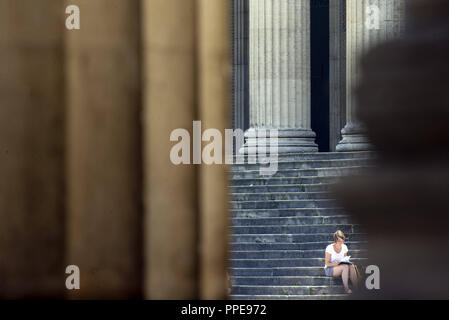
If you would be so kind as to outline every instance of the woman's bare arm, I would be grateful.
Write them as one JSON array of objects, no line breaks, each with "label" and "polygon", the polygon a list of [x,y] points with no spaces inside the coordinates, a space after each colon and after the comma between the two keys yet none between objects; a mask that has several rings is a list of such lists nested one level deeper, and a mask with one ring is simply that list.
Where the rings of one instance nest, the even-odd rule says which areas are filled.
[{"label": "woman's bare arm", "polygon": [[330,255],[327,251],[325,254],[325,265],[328,267],[334,267],[339,265],[339,262],[331,263],[330,264],[331,253]]}]

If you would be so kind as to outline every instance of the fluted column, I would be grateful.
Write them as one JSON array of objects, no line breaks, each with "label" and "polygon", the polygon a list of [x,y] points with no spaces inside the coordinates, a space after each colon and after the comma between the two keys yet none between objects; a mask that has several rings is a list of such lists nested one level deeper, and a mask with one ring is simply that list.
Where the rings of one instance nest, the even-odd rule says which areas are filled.
[{"label": "fluted column", "polygon": [[[354,151],[366,151],[371,149],[371,146],[364,134],[364,126],[357,118],[357,103],[355,99],[354,90],[358,83],[360,77],[359,64],[360,57],[371,48],[385,41],[400,37],[403,32],[405,25],[405,4],[404,0],[347,0],[347,52],[346,75],[347,96],[346,111],[347,122],[342,132],[343,139],[337,147],[337,151],[345,152]],[[378,24],[375,18],[378,12]]]},{"label": "fluted column", "polygon": [[329,0],[330,43],[329,88],[329,99],[330,141],[330,150],[335,151],[337,146],[341,139],[341,131],[346,123],[346,0]]},{"label": "fluted column", "polygon": [[315,139],[316,135],[311,129],[311,97],[310,74],[310,1],[282,0],[265,1],[257,0],[250,0],[250,128],[246,133],[247,141],[246,146],[254,146],[257,142],[255,138],[260,130],[279,129],[279,153],[306,152],[314,152],[318,151]]},{"label": "fluted column", "polygon": [[249,4],[249,0],[232,0],[232,45],[233,73],[233,80],[232,91],[233,89],[232,124],[234,129],[240,129],[244,130],[248,129],[249,121],[249,47],[249,43],[248,39],[249,35],[249,18],[248,14]]}]

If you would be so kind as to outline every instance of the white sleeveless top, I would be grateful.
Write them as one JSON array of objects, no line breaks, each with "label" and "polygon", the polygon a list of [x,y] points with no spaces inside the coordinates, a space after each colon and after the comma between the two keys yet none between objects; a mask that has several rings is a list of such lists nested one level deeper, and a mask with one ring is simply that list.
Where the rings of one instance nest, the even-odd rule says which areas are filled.
[{"label": "white sleeveless top", "polygon": [[[343,244],[340,253],[338,253],[335,251],[333,245],[334,245],[333,243],[329,245],[326,248],[325,252],[331,254],[330,263],[335,263],[335,262],[343,260],[344,256],[348,251],[347,245]],[[324,268],[327,268],[326,264]]]}]

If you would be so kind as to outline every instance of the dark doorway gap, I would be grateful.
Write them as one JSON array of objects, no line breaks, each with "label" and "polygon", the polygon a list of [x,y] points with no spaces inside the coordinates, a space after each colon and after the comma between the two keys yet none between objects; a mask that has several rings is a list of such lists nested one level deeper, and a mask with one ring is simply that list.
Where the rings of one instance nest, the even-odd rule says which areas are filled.
[{"label": "dark doorway gap", "polygon": [[329,98],[329,65],[330,61],[329,48],[329,39],[330,35],[329,28],[329,0],[311,0],[311,116],[312,130],[317,134],[316,143],[318,144],[320,152],[330,152],[330,121]]}]

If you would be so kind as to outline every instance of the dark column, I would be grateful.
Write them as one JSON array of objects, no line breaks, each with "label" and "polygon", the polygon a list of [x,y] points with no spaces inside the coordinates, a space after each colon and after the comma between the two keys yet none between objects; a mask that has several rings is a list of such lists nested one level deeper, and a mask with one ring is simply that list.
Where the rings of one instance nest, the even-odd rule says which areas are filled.
[{"label": "dark column", "polygon": [[139,0],[70,0],[65,3],[79,5],[81,13],[81,30],[67,31],[67,68],[68,136],[67,140],[68,154],[67,172],[68,176],[68,263],[78,265],[81,273],[81,290],[71,292],[74,298],[136,298],[141,296],[141,230],[142,226],[141,203],[140,117],[141,111],[140,107]]},{"label": "dark column", "polygon": [[61,298],[65,291],[64,256],[64,117],[64,93],[63,53],[64,11],[62,2],[58,0],[33,1],[21,0],[0,0],[0,173],[0,298],[10,299],[23,298]]},{"label": "dark column", "polygon": [[232,0],[232,48],[233,74],[232,97],[232,123],[234,129],[238,129],[247,130],[249,126],[249,7],[249,0]]}]

